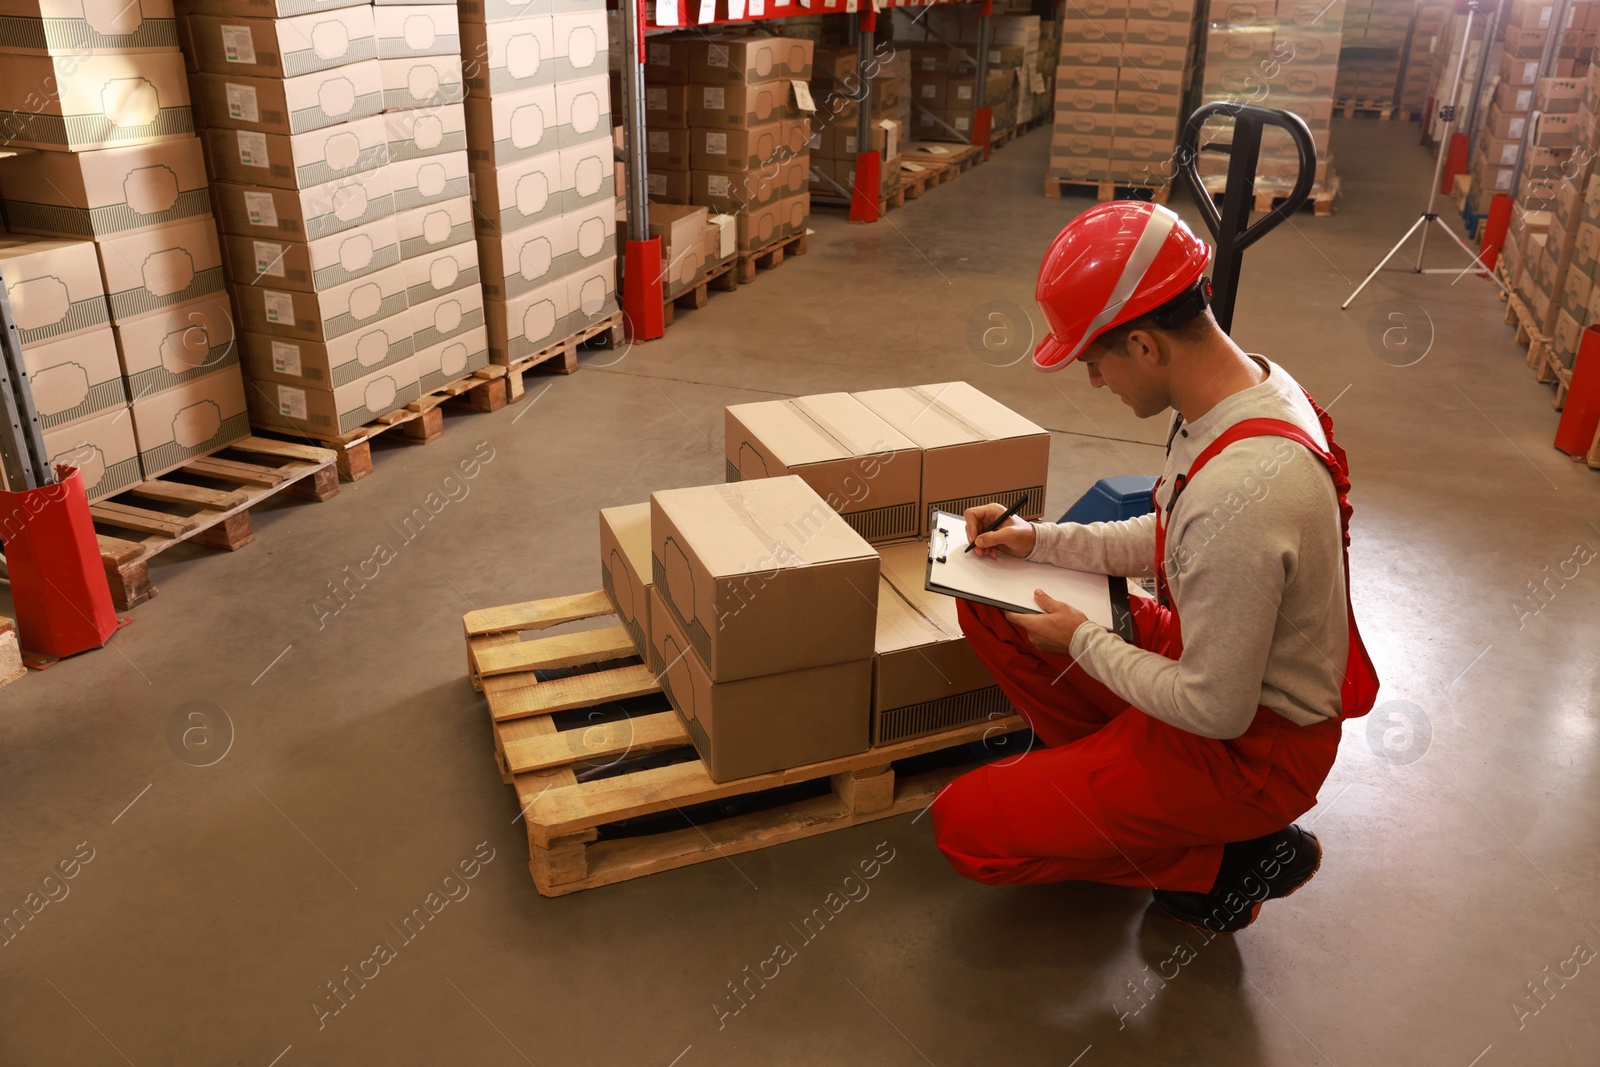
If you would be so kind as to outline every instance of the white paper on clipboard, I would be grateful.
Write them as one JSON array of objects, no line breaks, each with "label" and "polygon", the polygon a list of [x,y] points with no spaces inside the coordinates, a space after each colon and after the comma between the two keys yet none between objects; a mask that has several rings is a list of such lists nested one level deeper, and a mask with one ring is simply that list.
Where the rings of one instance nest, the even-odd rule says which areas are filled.
[{"label": "white paper on clipboard", "polygon": [[1076,607],[1091,621],[1113,630],[1113,580],[1106,575],[1068,569],[1005,556],[986,558],[964,551],[967,541],[964,515],[933,511],[926,588],[931,591],[1001,607],[1006,610],[1040,614],[1033,592],[1041,588],[1054,599]]}]

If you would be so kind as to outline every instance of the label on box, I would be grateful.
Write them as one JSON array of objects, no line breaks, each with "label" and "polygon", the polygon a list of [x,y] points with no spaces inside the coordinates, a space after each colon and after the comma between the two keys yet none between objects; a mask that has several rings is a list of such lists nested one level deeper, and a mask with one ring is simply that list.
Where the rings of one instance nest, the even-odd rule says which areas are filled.
[{"label": "label on box", "polygon": [[723,110],[726,105],[725,100],[726,96],[724,88],[719,87],[703,87],[703,107],[708,110]]},{"label": "label on box", "polygon": [[244,192],[243,197],[250,225],[272,228],[277,227],[279,223],[272,194],[257,192]]},{"label": "label on box", "polygon": [[731,195],[731,179],[727,175],[709,174],[707,178],[707,190],[710,196],[722,198]]},{"label": "label on box", "polygon": [[223,26],[220,31],[226,62],[253,65],[258,63],[249,26]]},{"label": "label on box", "polygon": [[266,290],[263,294],[264,311],[266,320],[271,323],[293,324],[295,318],[293,299],[290,294]]},{"label": "label on box", "polygon": [[791,83],[793,87],[796,103],[799,109],[804,112],[813,113],[817,110],[807,82],[799,79],[793,79]]},{"label": "label on box", "polygon": [[275,372],[299,376],[303,373],[299,346],[291,343],[277,341],[273,341],[271,347],[273,367]]},{"label": "label on box", "polygon": [[707,132],[705,138],[705,150],[707,155],[726,155],[728,151],[728,138],[726,133],[716,132]]},{"label": "label on box", "polygon": [[727,47],[722,45],[712,44],[708,46],[707,59],[707,65],[713,67],[729,67],[729,53]]},{"label": "label on box", "polygon": [[281,415],[291,418],[307,419],[307,402],[305,390],[283,385],[278,385],[278,410]]},{"label": "label on box", "polygon": [[283,246],[275,243],[256,241],[253,245],[255,267],[258,277],[262,275],[285,276],[283,260],[285,250]]},{"label": "label on box", "polygon": [[229,116],[234,119],[254,123],[260,121],[256,89],[252,86],[228,83],[226,87],[227,104]]},{"label": "label on box", "polygon": [[974,89],[973,85],[961,84],[956,87],[956,99],[963,101],[969,101],[973,99]]},{"label": "label on box", "polygon": [[654,153],[664,153],[670,151],[670,137],[665,131],[647,131],[648,151]]},{"label": "label on box", "polygon": [[671,59],[671,52],[670,45],[663,43],[653,43],[648,45],[648,64],[662,66],[670,65]]},{"label": "label on box", "polygon": [[666,89],[646,87],[645,104],[647,110],[665,110],[668,105],[668,95]]},{"label": "label on box", "polygon": [[667,193],[667,182],[664,174],[648,174],[647,179],[649,196],[665,196]]},{"label": "label on box", "polygon": [[240,165],[265,168],[270,166],[268,158],[267,139],[263,133],[239,132],[237,138]]},{"label": "label on box", "polygon": [[988,63],[996,65],[1000,64],[1002,60],[1002,52],[997,49],[991,49],[988,53]]},{"label": "label on box", "polygon": [[938,85],[934,83],[924,83],[921,87],[921,94],[923,98],[931,99],[936,98],[938,91]]}]

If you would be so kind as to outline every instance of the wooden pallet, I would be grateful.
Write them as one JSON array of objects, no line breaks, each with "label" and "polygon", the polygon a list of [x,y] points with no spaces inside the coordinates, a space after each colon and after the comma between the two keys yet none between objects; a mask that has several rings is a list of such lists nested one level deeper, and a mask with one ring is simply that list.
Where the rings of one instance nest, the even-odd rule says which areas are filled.
[{"label": "wooden pallet", "polygon": [[1013,126],[1002,130],[992,130],[990,136],[990,151],[996,151],[1006,147],[1017,134],[1017,127]]},{"label": "wooden pallet", "polygon": [[1543,333],[1533,313],[1521,296],[1513,294],[1507,298],[1505,322],[1515,327],[1514,337],[1517,344],[1527,349],[1525,363],[1539,382],[1556,386],[1552,406],[1558,411],[1562,407],[1571,380],[1571,371],[1555,356],[1551,339]]},{"label": "wooden pallet", "polygon": [[[820,192],[812,191],[811,205],[815,208],[849,211],[852,205],[852,200],[837,195],[830,191]],[[879,216],[885,215],[891,210],[903,207],[906,199],[903,185],[897,185],[894,189],[883,193],[880,197],[878,203]]]},{"label": "wooden pallet", "polygon": [[1057,176],[1046,176],[1044,183],[1044,195],[1049,198],[1059,198],[1070,195],[1094,195],[1099,202],[1121,199],[1132,199],[1152,201],[1158,204],[1166,204],[1171,185],[1137,185],[1110,181],[1080,182]]},{"label": "wooden pallet", "polygon": [[0,689],[24,677],[27,672],[14,622],[11,618],[0,617]]},{"label": "wooden pallet", "polygon": [[775,242],[749,253],[742,253],[738,256],[736,273],[738,284],[749,284],[754,281],[758,269],[768,270],[782,264],[786,256],[803,256],[807,250],[807,233],[803,232]]},{"label": "wooden pallet", "polygon": [[189,542],[235,551],[254,540],[249,513],[253,507],[285,490],[322,501],[339,492],[335,453],[327,449],[252,436],[90,506],[104,566],[117,610],[128,610],[157,594],[147,571],[150,559],[175,545]]},{"label": "wooden pallet", "polygon": [[918,141],[909,142],[902,147],[901,158],[906,161],[943,168],[947,173],[943,180],[949,180],[982,162],[982,150],[979,146]]},{"label": "wooden pallet", "polygon": [[1357,117],[1372,118],[1383,120],[1413,121],[1420,116],[1420,111],[1396,107],[1392,102],[1383,101],[1347,100],[1334,101],[1334,111],[1346,119]]},{"label": "wooden pallet", "polygon": [[[1341,195],[1340,179],[1331,173],[1320,189],[1313,191],[1302,206],[1301,211],[1309,206],[1317,217],[1331,216]],[[1287,194],[1273,191],[1259,191],[1254,194],[1253,212],[1263,215],[1288,199]],[[1206,180],[1206,186],[1214,201],[1220,205],[1223,192],[1221,185],[1227,179],[1220,177]]]},{"label": "wooden pallet", "polygon": [[736,274],[737,256],[730,256],[728,260],[710,271],[695,285],[664,301],[664,325],[672,325],[675,321],[676,308],[697,309],[704,307],[709,301],[709,292],[713,290],[725,292],[735,291],[738,287],[738,279]]},{"label": "wooden pallet", "polygon": [[936,187],[945,180],[944,169],[924,166],[920,164],[916,164],[920,169],[915,171],[901,170],[900,187],[903,200],[913,200],[919,198],[932,188]]},{"label": "wooden pallet", "polygon": [[621,344],[623,339],[623,313],[618,311],[531,355],[518,359],[507,366],[508,400],[514,403],[525,394],[523,374],[536,368],[549,373],[572,374],[578,367],[578,349],[586,343],[595,347],[610,348]]},{"label": "wooden pallet", "polygon": [[501,778],[514,787],[527,826],[532,877],[540,895],[559,896],[923,809],[967,766],[920,769],[901,763],[1024,727],[1015,715],[812,765],[728,782],[714,782],[622,626],[523,640],[520,633],[613,614],[612,605],[601,591],[473,612],[464,617],[469,678],[487,697]]}]

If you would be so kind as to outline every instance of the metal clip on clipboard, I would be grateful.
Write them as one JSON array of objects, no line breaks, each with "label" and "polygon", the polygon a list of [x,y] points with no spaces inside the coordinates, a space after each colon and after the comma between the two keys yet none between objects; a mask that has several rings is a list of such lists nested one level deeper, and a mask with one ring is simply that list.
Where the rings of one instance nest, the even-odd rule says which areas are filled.
[{"label": "metal clip on clipboard", "polygon": [[930,561],[940,563],[947,562],[948,555],[949,533],[942,527],[936,527],[930,539],[929,556]]}]

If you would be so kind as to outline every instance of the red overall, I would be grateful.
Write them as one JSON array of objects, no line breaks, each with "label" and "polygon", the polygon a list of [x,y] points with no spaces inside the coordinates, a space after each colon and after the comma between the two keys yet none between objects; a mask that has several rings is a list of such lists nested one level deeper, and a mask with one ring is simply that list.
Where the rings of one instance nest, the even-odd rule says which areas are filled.
[{"label": "red overall", "polygon": [[[1202,737],[1147,715],[1092,678],[1067,655],[1040,651],[999,609],[960,600],[958,608],[964,634],[1045,748],[975,770],[954,782],[932,806],[936,844],[959,874],[990,884],[1086,881],[1204,893],[1213,887],[1226,843],[1247,840],[1280,830],[1315,805],[1318,790],[1333,764],[1341,734],[1339,718],[1303,727],[1262,706],[1244,735],[1225,741]],[[1374,704],[1379,684],[1348,604],[1349,484],[1346,456],[1333,439],[1331,419],[1313,402],[1329,444],[1327,453],[1302,429],[1277,419],[1249,419],[1234,425],[1204,450],[1175,486],[1172,501],[1216,453],[1243,437],[1281,435],[1306,447],[1327,466],[1335,481],[1343,535],[1350,645],[1342,686],[1342,719],[1364,715]],[[1138,647],[1175,659],[1182,653],[1179,618],[1167,592],[1164,563],[1167,514],[1157,511],[1155,564],[1160,601],[1131,597]]]}]

